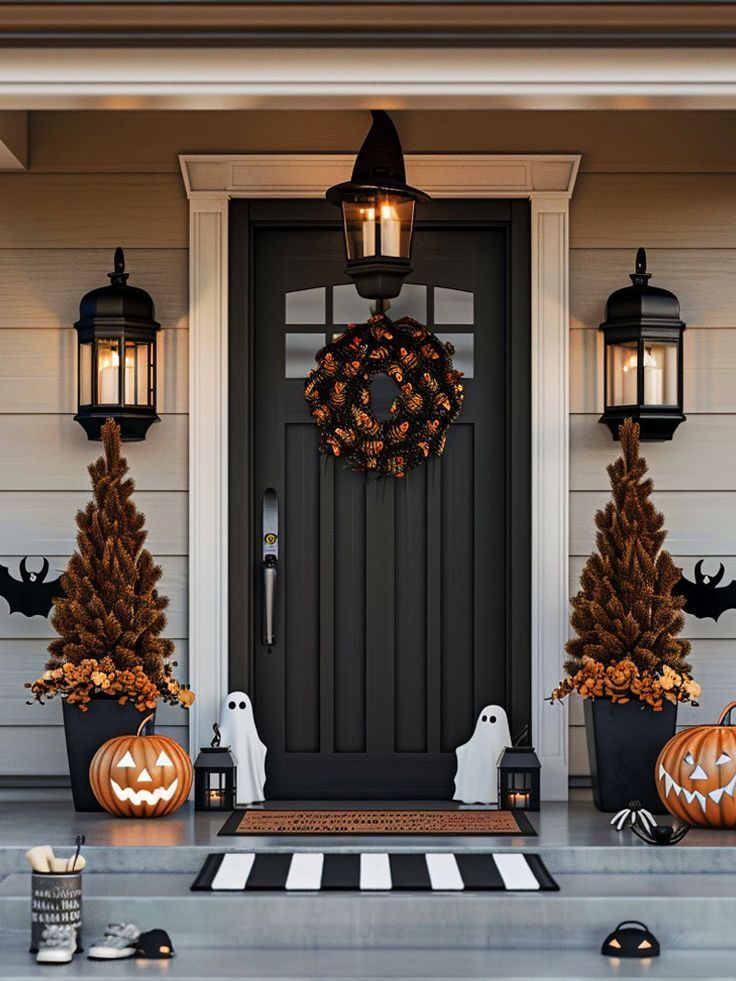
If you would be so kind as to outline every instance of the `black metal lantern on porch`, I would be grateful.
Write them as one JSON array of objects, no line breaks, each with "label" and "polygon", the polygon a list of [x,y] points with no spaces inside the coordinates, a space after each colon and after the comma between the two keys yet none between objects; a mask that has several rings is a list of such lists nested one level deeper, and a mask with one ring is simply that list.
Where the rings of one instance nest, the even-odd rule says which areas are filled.
[{"label": "black metal lantern on porch", "polygon": [[80,318],[74,325],[78,334],[78,411],[74,418],[84,429],[90,440],[99,440],[101,428],[105,419],[112,417],[120,426],[123,441],[142,441],[152,423],[159,421],[156,409],[156,336],[161,326],[155,319],[154,303],[150,295],[142,289],[128,285],[123,249],[118,247],[114,256],[114,271],[108,274],[111,283],[88,292],[80,302]]},{"label": "black metal lantern on porch", "polygon": [[636,258],[635,274],[631,274],[632,285],[615,291],[607,301],[606,320],[599,326],[604,335],[604,412],[600,420],[609,427],[614,439],[618,439],[619,427],[627,416],[639,423],[641,439],[651,441],[671,440],[678,425],[686,419],[683,413],[683,335],[686,325],[680,318],[680,306],[677,297],[671,291],[649,285],[646,251],[639,247]]},{"label": "black metal lantern on porch", "polygon": [[397,297],[405,279],[411,272],[410,261],[413,231],[415,202],[430,199],[427,194],[407,184],[401,143],[393,123],[387,113],[374,110],[372,126],[356,158],[351,180],[331,187],[326,193],[327,199],[342,209],[347,265],[346,272],[354,281],[361,297],[382,300]]},{"label": "black metal lantern on porch", "polygon": [[235,782],[236,766],[235,761],[228,747],[221,746],[219,728],[215,723],[213,727],[215,734],[210,747],[201,748],[194,765],[195,811],[232,811],[235,805]]},{"label": "black metal lantern on porch", "polygon": [[504,810],[517,810],[540,811],[540,773],[541,765],[533,747],[506,747],[498,765],[499,797],[499,807]]}]

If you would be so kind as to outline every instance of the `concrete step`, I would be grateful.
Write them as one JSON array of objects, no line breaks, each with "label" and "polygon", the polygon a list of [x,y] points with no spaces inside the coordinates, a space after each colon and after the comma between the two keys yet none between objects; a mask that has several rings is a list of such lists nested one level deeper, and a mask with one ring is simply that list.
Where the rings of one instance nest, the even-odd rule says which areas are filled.
[{"label": "concrete step", "polygon": [[[634,918],[646,921],[667,949],[727,950],[735,941],[732,924],[736,921],[736,876],[719,874],[666,874],[557,875],[560,893],[282,893],[191,893],[189,873],[135,874],[84,873],[84,920],[87,939],[110,922],[134,922],[145,929],[158,925],[168,930],[179,947],[196,947],[215,940],[230,945],[235,937],[244,948],[331,949],[371,948],[470,949],[525,947],[532,949],[595,949],[617,921]],[[30,875],[12,874],[0,883],[0,922],[4,929],[22,934],[29,929]]]},{"label": "concrete step", "polygon": [[513,948],[463,951],[447,949],[320,951],[292,951],[236,947],[206,946],[180,951],[171,961],[152,961],[93,962],[80,955],[68,966],[39,967],[32,956],[25,952],[14,937],[5,937],[0,943],[1,976],[6,981],[25,981],[30,978],[82,978],[94,981],[165,976],[172,981],[196,981],[213,978],[249,981],[315,981],[323,979],[366,981],[456,981],[471,979],[522,981],[597,981],[608,979],[647,979],[651,981],[733,981],[736,950],[712,951],[664,951],[661,957],[645,962],[604,959],[596,950],[544,952]]}]

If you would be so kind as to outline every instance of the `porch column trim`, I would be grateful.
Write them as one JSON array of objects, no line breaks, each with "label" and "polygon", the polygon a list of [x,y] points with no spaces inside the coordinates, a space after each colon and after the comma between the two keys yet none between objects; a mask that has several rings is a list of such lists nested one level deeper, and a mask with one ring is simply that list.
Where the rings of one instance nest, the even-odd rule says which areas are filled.
[{"label": "porch column trim", "polygon": [[[531,201],[532,385],[532,712],[535,743],[542,765],[544,799],[567,799],[567,713],[564,705],[548,706],[543,701],[559,680],[568,618],[568,340],[569,318],[568,245],[569,204],[580,162],[579,155],[407,155],[408,180],[438,198],[525,198]],[[234,198],[315,198],[343,177],[353,164],[353,155],[262,154],[258,155],[181,155],[180,163],[190,206],[190,474],[189,511],[190,679],[197,694],[190,734],[192,749],[205,744],[227,683],[228,657],[227,616],[227,470],[227,346],[228,202]]]}]

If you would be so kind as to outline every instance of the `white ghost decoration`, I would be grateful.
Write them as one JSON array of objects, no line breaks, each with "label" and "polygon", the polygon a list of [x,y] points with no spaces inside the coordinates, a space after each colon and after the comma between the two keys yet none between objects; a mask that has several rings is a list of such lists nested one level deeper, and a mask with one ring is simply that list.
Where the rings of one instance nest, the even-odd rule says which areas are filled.
[{"label": "white ghost decoration", "polygon": [[242,690],[229,693],[223,700],[219,723],[222,745],[230,747],[237,766],[236,779],[236,804],[242,805],[265,800],[264,787],[266,779],[265,764],[267,748],[260,740],[256,726],[250,698]]},{"label": "white ghost decoration", "polygon": [[482,710],[478,718],[474,732],[469,741],[456,748],[457,765],[454,799],[467,803],[498,804],[498,783],[497,766],[505,749],[511,745],[510,731],[505,710],[498,705],[489,705]]}]

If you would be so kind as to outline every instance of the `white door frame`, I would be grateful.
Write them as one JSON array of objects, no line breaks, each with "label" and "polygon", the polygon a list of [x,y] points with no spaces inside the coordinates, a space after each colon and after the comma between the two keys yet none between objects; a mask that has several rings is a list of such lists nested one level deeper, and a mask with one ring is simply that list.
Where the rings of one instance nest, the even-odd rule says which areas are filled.
[{"label": "white door frame", "polygon": [[[568,246],[569,203],[580,163],[579,155],[408,155],[406,161],[410,182],[437,198],[523,198],[531,201],[532,461],[532,722],[535,742],[542,764],[542,786],[544,799],[567,799],[567,713],[564,705],[549,706],[544,700],[559,680],[568,619],[568,335],[569,319]],[[222,695],[227,691],[228,647],[228,202],[235,198],[317,198],[352,170],[353,155],[181,155],[180,163],[190,205],[189,620],[190,682],[198,697],[192,710],[191,741],[193,750],[208,741]]]}]

